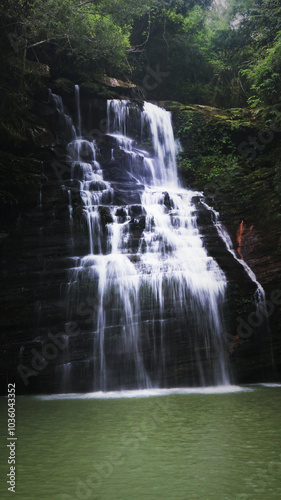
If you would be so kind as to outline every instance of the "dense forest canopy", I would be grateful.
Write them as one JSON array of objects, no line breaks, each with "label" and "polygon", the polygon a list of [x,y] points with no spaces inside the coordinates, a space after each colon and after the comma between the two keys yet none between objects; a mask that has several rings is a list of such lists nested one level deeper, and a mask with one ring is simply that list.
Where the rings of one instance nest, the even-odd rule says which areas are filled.
[{"label": "dense forest canopy", "polygon": [[84,0],[2,0],[0,7],[1,31],[0,37],[1,79],[2,96],[27,85],[27,75],[48,73],[52,78],[65,77],[89,78],[93,75],[106,75],[132,81],[141,87],[144,96],[153,99],[175,99],[184,103],[201,103],[225,107],[250,105],[255,106],[274,105],[280,101],[281,45],[281,0],[201,0],[197,1],[191,0]]}]

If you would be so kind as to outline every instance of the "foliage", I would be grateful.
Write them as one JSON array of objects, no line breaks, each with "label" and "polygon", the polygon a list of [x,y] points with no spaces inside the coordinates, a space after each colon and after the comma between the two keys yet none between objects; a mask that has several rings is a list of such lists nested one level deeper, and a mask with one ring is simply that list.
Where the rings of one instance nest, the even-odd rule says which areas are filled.
[{"label": "foliage", "polygon": [[24,59],[29,58],[50,65],[52,69],[57,70],[67,63],[72,64],[77,68],[93,67],[97,62],[104,66],[112,64],[115,68],[122,64],[125,53],[129,46],[129,33],[125,25],[124,29],[115,23],[110,14],[103,15],[93,3],[87,4],[80,8],[75,0],[62,0],[58,2],[54,0],[34,0],[30,2],[10,0],[6,2],[7,6],[1,4],[3,27],[14,51]]},{"label": "foliage", "polygon": [[226,107],[246,105],[248,98],[250,106],[272,105],[280,100],[280,66],[281,0],[228,0],[224,7],[215,9],[211,0],[145,0],[141,2],[134,0],[60,0],[2,0],[0,7],[1,28],[0,39],[0,58],[4,60],[4,74],[9,73],[11,68],[17,68],[18,82],[26,85],[26,73],[35,73],[35,65],[31,71],[30,61],[36,63],[54,78],[69,77],[87,72],[111,75],[118,78],[131,79],[143,89],[143,95],[150,99],[174,99],[187,103],[204,103]]},{"label": "foliage", "polygon": [[230,221],[230,225],[238,226],[241,220],[249,220],[258,228],[267,231],[269,227],[275,231],[277,240],[281,229],[281,195],[280,128],[273,133],[272,140],[253,158],[245,158],[240,153],[239,145],[248,137],[258,137],[259,132],[266,122],[271,125],[271,112],[259,115],[250,121],[247,113],[243,110],[226,110],[223,114],[214,108],[210,108],[178,106],[174,104],[173,109],[174,120],[177,135],[181,142],[183,149],[178,158],[179,171],[183,181],[192,188],[204,190],[206,195],[212,198],[211,204],[216,203],[216,207],[224,219]]},{"label": "foliage", "polygon": [[243,49],[238,62],[240,73],[244,77],[245,85],[247,86],[248,100],[249,104],[253,107],[265,105],[271,105],[280,102],[280,85],[281,65],[280,61],[281,49],[280,43],[281,29],[281,0],[239,0],[241,1],[233,3],[231,14],[235,16],[239,15],[239,21],[235,30],[243,42]]},{"label": "foliage", "polygon": [[280,78],[281,72],[281,32],[278,32],[275,40],[270,48],[266,48],[263,52],[263,58],[259,60],[249,68],[245,69],[243,73],[252,83],[251,87],[253,94],[249,99],[249,104],[253,107],[259,106],[264,104],[271,105],[279,102],[281,93],[281,82]]}]

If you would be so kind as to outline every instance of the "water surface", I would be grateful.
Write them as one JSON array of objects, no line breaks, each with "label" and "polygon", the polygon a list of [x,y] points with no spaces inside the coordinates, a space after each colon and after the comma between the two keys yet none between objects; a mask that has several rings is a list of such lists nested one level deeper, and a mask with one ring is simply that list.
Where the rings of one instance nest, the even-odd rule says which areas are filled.
[{"label": "water surface", "polygon": [[[41,499],[141,500],[146,499],[182,500],[199,499],[205,500],[250,499],[281,499],[281,437],[280,433],[281,387],[263,386],[249,386],[247,390],[230,392],[193,390],[185,393],[156,396],[146,394],[138,397],[122,397],[90,395],[77,398],[44,398],[18,397],[16,403],[17,436],[16,459],[16,496],[22,500]],[[7,399],[1,398],[1,409],[2,448],[1,457],[1,498],[12,498],[4,484],[8,470],[6,444],[7,410]]]}]

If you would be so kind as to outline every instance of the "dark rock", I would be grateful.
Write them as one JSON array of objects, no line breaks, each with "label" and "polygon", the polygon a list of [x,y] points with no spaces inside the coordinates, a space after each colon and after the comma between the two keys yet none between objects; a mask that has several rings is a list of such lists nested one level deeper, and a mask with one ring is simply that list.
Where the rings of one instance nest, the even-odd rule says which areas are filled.
[{"label": "dark rock", "polygon": [[129,208],[129,212],[130,216],[134,217],[145,214],[145,209],[141,206],[143,205],[131,205]]},{"label": "dark rock", "polygon": [[121,217],[123,218],[127,217],[127,210],[126,212],[125,208],[122,207],[122,208],[117,209],[115,214],[117,217]]},{"label": "dark rock", "polygon": [[112,166],[108,168],[103,171],[103,176],[106,181],[116,182],[121,183],[132,183],[136,184],[136,182],[133,178],[131,174],[125,170],[119,168],[116,163],[116,166]]},{"label": "dark rock", "polygon": [[140,204],[141,202],[141,192],[137,189],[133,190],[133,191],[128,189],[126,190],[118,188],[115,187],[113,197],[113,204],[118,206],[119,205],[124,206],[122,205]]},{"label": "dark rock", "polygon": [[123,207],[116,210],[115,214],[118,218],[118,220],[120,223],[124,223],[127,219],[128,215],[127,210]]},{"label": "dark rock", "polygon": [[170,197],[168,192],[165,192],[164,195],[164,204],[168,210],[172,210],[174,208],[174,204]]},{"label": "dark rock", "polygon": [[131,219],[130,223],[130,228],[131,232],[139,234],[141,234],[145,228],[146,219],[144,215],[133,219]]},{"label": "dark rock", "polygon": [[99,206],[98,210],[99,210],[101,224],[104,225],[114,222],[110,211],[110,208],[105,206]]}]

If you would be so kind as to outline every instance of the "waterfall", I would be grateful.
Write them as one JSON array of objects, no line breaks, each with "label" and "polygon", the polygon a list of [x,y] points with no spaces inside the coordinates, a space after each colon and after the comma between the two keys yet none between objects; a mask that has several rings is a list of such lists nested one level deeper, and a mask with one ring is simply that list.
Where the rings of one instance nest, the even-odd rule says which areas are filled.
[{"label": "waterfall", "polygon": [[82,133],[81,118],[80,98],[80,89],[78,85],[75,85],[75,98],[76,102],[77,118],[77,132],[79,137],[81,137]]},{"label": "waterfall", "polygon": [[264,289],[261,284],[257,279],[255,274],[245,261],[237,257],[236,253],[233,247],[232,241],[228,233],[225,228],[221,222],[219,217],[219,213],[212,207],[207,204],[204,200],[201,200],[202,205],[213,214],[213,223],[216,228],[219,235],[224,242],[227,250],[234,258],[245,270],[249,277],[256,286],[256,291],[253,298],[254,298],[256,310],[257,317],[264,318],[263,327],[264,331],[269,335],[270,350],[271,356],[272,366],[275,366],[275,362],[273,352],[272,341],[267,308],[266,294]]},{"label": "waterfall", "polygon": [[[76,138],[76,131],[73,122],[71,118],[67,113],[64,107],[63,102],[61,97],[51,92],[51,89],[49,89],[49,99],[54,102],[56,108],[59,115],[60,129],[63,133],[64,137],[63,136],[63,141],[65,138],[68,140]],[[60,136],[59,139],[61,140]]]},{"label": "waterfall", "polygon": [[[89,306],[88,322],[93,340],[88,362],[92,365],[93,390],[163,387],[177,383],[184,385],[210,385],[229,383],[228,368],[225,359],[225,332],[223,310],[225,298],[226,278],[214,259],[208,255],[197,226],[194,198],[203,194],[185,189],[179,183],[176,166],[176,149],[170,112],[145,101],[142,106],[123,100],[109,100],[107,106],[107,131],[103,140],[109,152],[107,162],[101,156],[98,143],[81,137],[81,118],[78,88],[76,90],[78,124],[76,135],[68,145],[68,158],[71,165],[71,176],[79,185],[88,238],[88,253],[74,257],[70,271],[67,294],[68,312],[67,321],[71,321],[82,303]],[[69,210],[72,227],[74,214],[70,206],[72,193],[68,192]],[[183,375],[181,366],[185,364],[188,375]],[[67,362],[67,374],[71,367]]]},{"label": "waterfall", "polygon": [[212,213],[214,218],[213,223],[217,230],[219,235],[224,242],[227,249],[232,255],[236,261],[238,261],[245,270],[249,277],[257,287],[254,297],[255,302],[258,314],[260,311],[265,315],[266,323],[267,323],[266,328],[269,329],[268,320],[267,310],[266,303],[266,297],[265,290],[257,279],[255,274],[245,261],[237,257],[230,237],[228,233],[223,225],[219,219],[219,213],[216,211],[203,200],[201,202],[204,207]]}]

